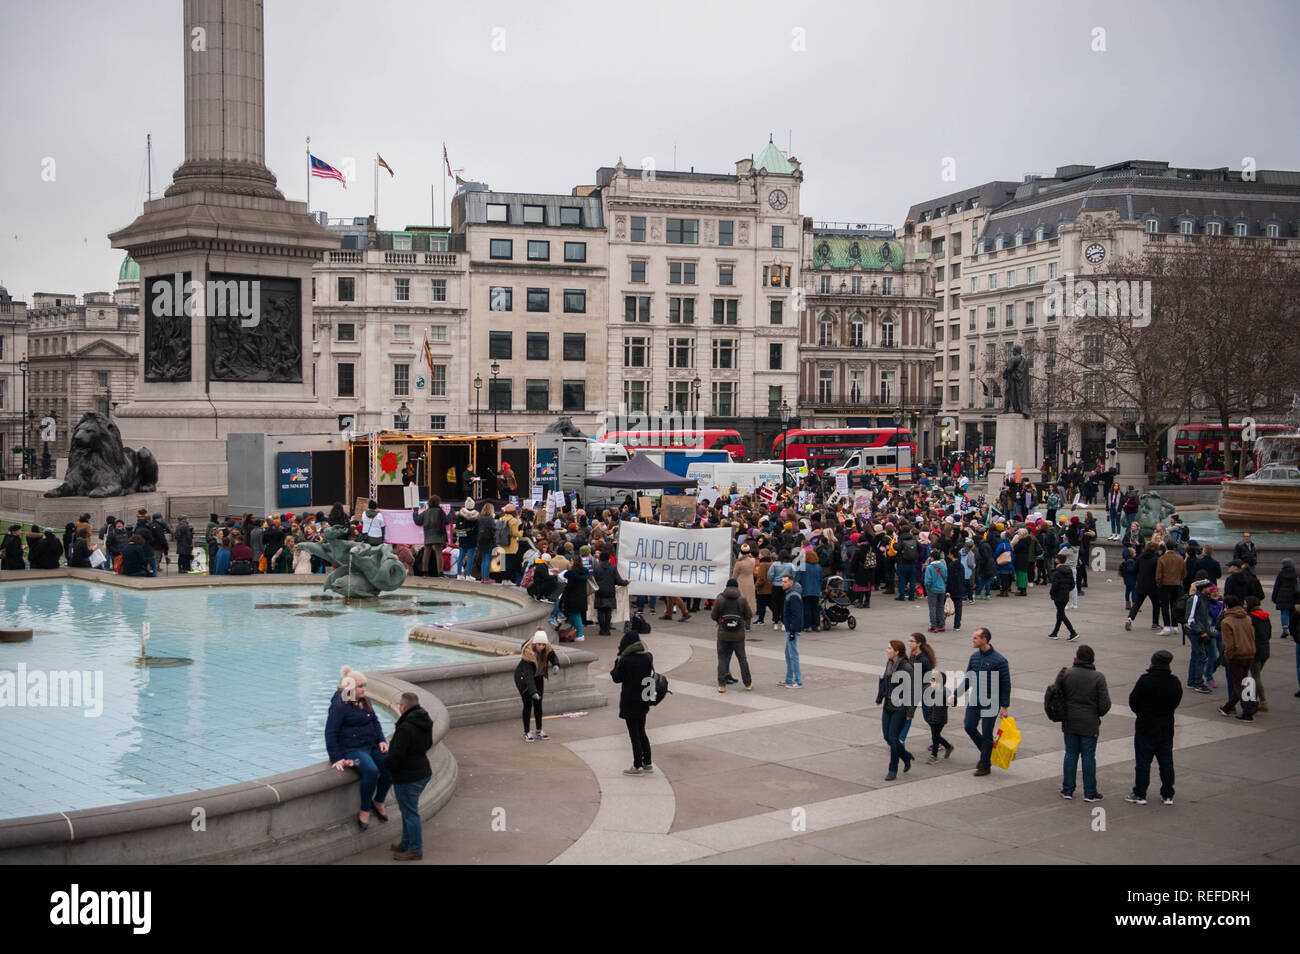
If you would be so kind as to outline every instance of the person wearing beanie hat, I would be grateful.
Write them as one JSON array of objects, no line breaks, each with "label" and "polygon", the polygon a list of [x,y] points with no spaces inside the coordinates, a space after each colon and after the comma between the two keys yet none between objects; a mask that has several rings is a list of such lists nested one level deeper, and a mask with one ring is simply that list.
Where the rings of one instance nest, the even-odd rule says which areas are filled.
[{"label": "person wearing beanie hat", "polygon": [[[736,680],[730,674],[730,661],[733,653],[739,658],[742,680],[747,691],[752,689],[752,679],[744,647],[745,633],[749,626],[753,611],[751,604],[743,597],[737,579],[733,577],[727,580],[723,590],[715,600],[711,612],[711,618],[716,622],[717,680],[718,692],[725,693],[727,684]],[[738,566],[744,562],[752,564],[752,560],[738,561]],[[751,583],[753,571],[749,570]]]},{"label": "person wearing beanie hat", "polygon": [[1133,788],[1124,801],[1145,806],[1150,776],[1150,764],[1153,757],[1157,760],[1160,779],[1160,795],[1164,805],[1173,806],[1174,790],[1173,742],[1175,730],[1174,713],[1181,701],[1183,691],[1178,679],[1171,673],[1172,653],[1162,649],[1152,655],[1150,668],[1135,682],[1127,704],[1136,717],[1134,732],[1135,777]]},{"label": "person wearing beanie hat", "polygon": [[1075,788],[1077,766],[1081,756],[1083,765],[1084,802],[1100,802],[1104,796],[1097,790],[1096,769],[1096,749],[1101,720],[1108,712],[1111,704],[1105,677],[1095,669],[1095,655],[1090,646],[1081,645],[1077,648],[1073,666],[1057,676],[1064,697],[1066,714],[1062,725],[1065,749],[1061,796],[1067,800],[1072,799]]},{"label": "person wearing beanie hat", "polygon": [[[530,640],[521,646],[521,657],[514,674],[517,690],[520,694],[523,704],[524,742],[529,743],[550,738],[542,729],[542,706],[546,676],[559,674],[559,662],[545,630],[539,628]],[[535,734],[530,731],[530,712],[534,718],[538,730]]]},{"label": "person wearing beanie hat", "polygon": [[624,631],[610,675],[613,682],[620,684],[619,717],[626,722],[632,747],[633,761],[631,768],[623,770],[623,774],[633,776],[653,774],[650,743],[646,731],[646,719],[651,706],[645,690],[654,683],[654,663],[652,654],[647,650],[634,623],[629,620],[624,626]]}]

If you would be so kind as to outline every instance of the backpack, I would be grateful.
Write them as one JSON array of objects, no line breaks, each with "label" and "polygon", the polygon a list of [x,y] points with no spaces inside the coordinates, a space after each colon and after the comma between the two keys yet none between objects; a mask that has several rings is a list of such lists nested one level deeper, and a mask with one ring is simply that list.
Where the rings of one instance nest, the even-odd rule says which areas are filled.
[{"label": "backpack", "polygon": [[494,519],[494,546],[507,547],[510,541],[509,524],[503,519]]},{"label": "backpack", "polygon": [[1187,593],[1180,593],[1173,601],[1171,607],[1171,613],[1172,621],[1176,624],[1183,624],[1187,622],[1187,611],[1189,598]]},{"label": "backpack", "polygon": [[915,537],[908,536],[901,545],[899,552],[900,557],[906,562],[911,562],[915,561],[918,555],[918,544]]},{"label": "backpack", "polygon": [[651,698],[647,701],[650,706],[657,706],[671,692],[668,687],[669,683],[667,677],[653,670],[651,676],[653,680],[654,691]]},{"label": "backpack", "polygon": [[1062,667],[1054,682],[1048,686],[1044,694],[1044,710],[1049,719],[1054,722],[1064,722],[1066,717],[1066,702],[1063,685],[1066,669]]},{"label": "backpack", "polygon": [[532,586],[535,576],[536,564],[532,564],[526,569],[521,580],[520,586],[526,589]]}]

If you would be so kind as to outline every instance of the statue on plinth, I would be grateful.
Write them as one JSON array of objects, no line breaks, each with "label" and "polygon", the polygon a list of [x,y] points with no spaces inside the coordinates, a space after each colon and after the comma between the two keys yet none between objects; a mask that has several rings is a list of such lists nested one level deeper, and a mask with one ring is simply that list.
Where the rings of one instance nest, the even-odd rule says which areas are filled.
[{"label": "statue on plinth", "polygon": [[1006,382],[1004,391],[1005,401],[1004,411],[1008,413],[1019,413],[1026,418],[1030,418],[1029,375],[1029,360],[1023,355],[1021,345],[1015,345],[1005,367],[1002,375]]}]

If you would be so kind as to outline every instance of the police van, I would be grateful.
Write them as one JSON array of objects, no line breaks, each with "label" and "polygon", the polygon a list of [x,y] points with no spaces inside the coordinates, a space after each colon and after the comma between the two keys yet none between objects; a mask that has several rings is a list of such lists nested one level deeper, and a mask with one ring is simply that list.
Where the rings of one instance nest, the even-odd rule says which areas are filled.
[{"label": "police van", "polygon": [[850,486],[863,486],[875,476],[888,483],[911,483],[913,474],[912,467],[913,463],[911,448],[901,446],[865,448],[845,451],[840,458],[825,468],[824,475],[832,479],[838,474],[846,472],[849,476]]}]

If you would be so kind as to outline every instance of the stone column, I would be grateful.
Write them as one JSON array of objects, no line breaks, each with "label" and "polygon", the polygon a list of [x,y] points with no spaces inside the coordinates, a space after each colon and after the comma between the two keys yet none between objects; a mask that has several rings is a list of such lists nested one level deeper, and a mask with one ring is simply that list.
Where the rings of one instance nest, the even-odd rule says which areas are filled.
[{"label": "stone column", "polygon": [[175,171],[167,196],[202,190],[281,198],[274,176],[264,164],[263,0],[184,0],[184,20],[185,162]]}]

